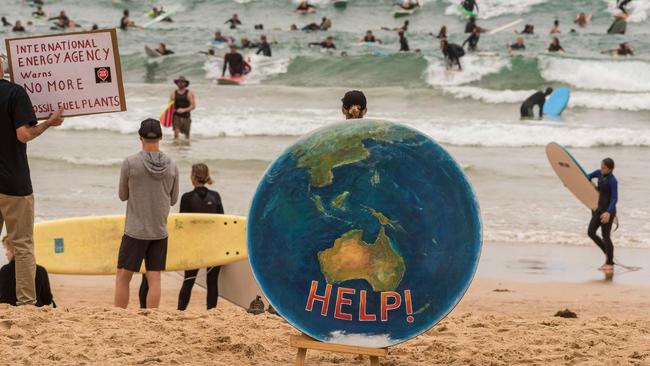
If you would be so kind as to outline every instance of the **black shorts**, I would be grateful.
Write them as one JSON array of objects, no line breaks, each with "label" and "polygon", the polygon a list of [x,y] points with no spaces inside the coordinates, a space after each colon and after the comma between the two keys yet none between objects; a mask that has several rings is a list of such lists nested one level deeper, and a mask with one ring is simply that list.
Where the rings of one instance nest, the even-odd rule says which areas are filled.
[{"label": "black shorts", "polygon": [[168,238],[157,240],[143,240],[137,239],[124,235],[121,244],[119,251],[118,262],[117,269],[125,269],[134,272],[139,272],[141,268],[144,259],[146,271],[164,271],[166,266],[166,259]]}]

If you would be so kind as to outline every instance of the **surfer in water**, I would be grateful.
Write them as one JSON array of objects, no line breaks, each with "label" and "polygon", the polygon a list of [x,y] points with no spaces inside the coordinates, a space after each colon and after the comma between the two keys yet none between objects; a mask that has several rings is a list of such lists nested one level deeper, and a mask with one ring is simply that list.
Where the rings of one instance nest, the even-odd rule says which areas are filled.
[{"label": "surfer in water", "polygon": [[315,7],[312,5],[307,1],[301,1],[295,11],[299,13],[312,13],[316,11]]},{"label": "surfer in water", "polygon": [[430,33],[431,36],[435,36],[436,38],[440,40],[443,39],[447,39],[447,27],[448,26],[444,25],[440,28],[438,35],[436,36],[432,33]]},{"label": "surfer in water", "polygon": [[600,52],[603,54],[610,54],[622,56],[634,56],[634,50],[631,45],[627,42],[623,42],[625,43],[621,43],[617,49],[608,50],[604,50]]},{"label": "surfer in water", "polygon": [[557,37],[553,37],[553,39],[551,43],[548,48],[548,52],[566,52],[560,44],[560,42],[558,38]]},{"label": "surfer in water", "polygon": [[355,119],[362,119],[366,115],[367,111],[367,100],[363,92],[357,90],[353,90],[347,92],[341,100],[342,104],[342,112],[346,119],[346,120]]},{"label": "surfer in water", "polygon": [[224,62],[222,71],[222,75],[224,78],[227,68],[231,77],[241,77],[247,74],[251,71],[250,65],[246,62],[241,54],[237,50],[237,46],[231,43],[230,48],[230,52],[225,54],[224,58]]},{"label": "surfer in water", "polygon": [[260,43],[258,49],[256,53],[258,56],[261,52],[261,54],[266,57],[272,57],[272,52],[271,47],[267,40],[267,36],[266,35],[262,35],[260,39]]},{"label": "surfer in water", "polygon": [[462,43],[462,47],[464,47],[466,43],[467,45],[468,43],[468,51],[473,52],[477,50],[477,46],[480,39],[480,32],[478,29],[474,29],[474,30],[470,36]]},{"label": "surfer in water", "polygon": [[420,7],[420,5],[419,1],[415,0],[405,0],[401,3],[398,3],[394,5],[401,7],[404,10],[412,10]]},{"label": "surfer in water", "polygon": [[475,7],[476,8],[476,12],[479,12],[479,7],[476,1],[477,0],[464,0],[463,2],[462,0],[461,6],[468,12],[474,12]]},{"label": "surfer in water", "polygon": [[408,41],[405,36],[405,32],[403,30],[399,30],[401,31],[398,31],[399,40],[400,44],[400,48],[399,52],[408,52],[410,51],[410,47],[409,46]]},{"label": "surfer in water", "polygon": [[574,19],[574,23],[578,25],[583,28],[587,26],[591,21],[591,16],[583,12],[582,12],[577,15],[575,21]]},{"label": "surfer in water", "polygon": [[3,26],[7,27],[8,26],[12,26],[12,24],[6,19],[7,18],[3,16],[3,17],[0,18],[1,21]]},{"label": "surfer in water", "polygon": [[552,27],[550,31],[550,34],[557,34],[561,33],[559,29],[559,20],[555,20]]},{"label": "surfer in water", "polygon": [[156,52],[160,54],[161,56],[165,56],[170,55],[175,53],[171,50],[167,48],[165,43],[159,43],[158,47],[156,48]]},{"label": "surfer in water", "polygon": [[508,52],[511,53],[514,51],[524,51],[526,48],[523,37],[517,37],[516,42],[508,46]]},{"label": "surfer in water", "polygon": [[136,27],[136,25],[134,21],[130,20],[130,16],[128,8],[123,11],[123,16],[120,21],[120,29],[124,30],[128,30],[128,28],[132,28]]},{"label": "surfer in water", "polygon": [[440,41],[440,48],[447,62],[447,70],[451,70],[455,64],[457,65],[459,71],[462,71],[462,67],[460,62],[460,58],[464,56],[465,52],[462,46],[453,43],[449,43],[445,38]]},{"label": "surfer in water", "polygon": [[482,33],[487,31],[487,30],[478,26],[476,22],[476,17],[472,16],[473,17],[470,17],[467,24],[466,25],[465,29],[465,33],[472,33],[476,30],[477,30]]},{"label": "surfer in water", "polygon": [[69,28],[71,27],[71,21],[67,15],[66,14],[64,10],[61,10],[58,16],[48,18],[48,21],[56,20],[55,26],[62,29]]},{"label": "surfer in water", "polygon": [[239,20],[238,15],[239,14],[232,14],[234,15],[223,24],[230,24],[230,29],[237,29],[238,24],[239,25],[242,25],[242,22]]},{"label": "surfer in water", "polygon": [[521,32],[517,31],[515,31],[515,33],[520,34],[534,34],[534,25],[528,24],[526,24]]},{"label": "surfer in water", "polygon": [[170,100],[174,100],[174,115],[173,120],[174,140],[178,140],[179,134],[183,133],[188,141],[190,138],[191,122],[191,114],[190,112],[196,108],[196,103],[194,93],[188,89],[190,82],[184,76],[179,76],[174,82],[178,89],[170,94]]},{"label": "surfer in water", "polygon": [[214,35],[213,42],[214,43],[229,43],[235,40],[231,37],[222,35],[221,31],[216,31]]},{"label": "surfer in water", "polygon": [[377,43],[382,44],[382,40],[376,37],[371,30],[368,30],[365,35],[365,36],[361,38],[359,42],[364,43]]},{"label": "surfer in water", "polygon": [[[597,209],[593,211],[591,220],[588,229],[588,236],[596,243],[606,256],[606,262],[598,269],[606,273],[612,273],[614,268],[614,247],[610,236],[613,222],[616,216],[616,206],[618,199],[618,184],[613,172],[615,166],[614,161],[610,158],[605,158],[601,163],[601,168],[588,175],[589,180],[598,179],[597,189],[599,193],[598,205]],[[597,231],[600,226],[602,238],[597,235]]]},{"label": "surfer in water", "polygon": [[333,41],[333,37],[332,36],[328,36],[324,41],[320,42],[313,42],[308,44],[309,47],[316,46],[320,46],[322,50],[323,49],[336,49],[336,46]]},{"label": "surfer in water", "polygon": [[539,91],[532,95],[523,102],[520,109],[522,119],[529,119],[534,118],[534,107],[539,105],[539,118],[541,119],[543,116],[543,111],[544,105],[546,101],[546,97],[553,93],[553,88],[549,87],[543,92]]}]

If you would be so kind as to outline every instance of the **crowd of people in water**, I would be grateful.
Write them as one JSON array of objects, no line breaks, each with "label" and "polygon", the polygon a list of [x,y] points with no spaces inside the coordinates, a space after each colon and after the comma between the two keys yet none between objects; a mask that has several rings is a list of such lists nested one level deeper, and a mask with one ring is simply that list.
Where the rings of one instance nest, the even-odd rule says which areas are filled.
[{"label": "crowd of people in water", "polygon": [[[461,0],[460,6],[464,14],[468,16],[464,32],[468,37],[460,44],[451,42],[446,25],[443,25],[437,35],[429,33],[439,39],[439,48],[446,61],[447,68],[462,71],[461,59],[469,52],[480,52],[479,44],[481,35],[490,31],[480,26],[477,17],[480,10],[477,0]],[[224,68],[223,77],[228,70],[232,77],[240,77],[250,72],[251,67],[238,52],[242,50],[253,50],[257,54],[272,57],[272,44],[277,43],[269,41],[268,35],[262,35],[257,42],[250,40],[246,35],[237,40],[232,36],[224,35],[221,30],[216,30],[211,42],[213,47],[203,53],[211,57],[217,57],[214,47],[221,48],[226,47],[230,49],[223,57],[228,66]],[[49,17],[43,8],[43,1],[33,1],[37,8],[31,15],[36,18],[52,21],[52,29],[63,30],[79,28],[78,24],[69,18],[63,9],[57,16]],[[614,21],[607,33],[624,35],[627,29],[628,8],[632,0],[616,0],[616,6],[620,12],[614,16]],[[535,26],[527,23],[521,31],[515,31],[518,35],[513,43],[507,45],[505,51],[511,54],[526,51],[525,36],[535,34]],[[420,52],[420,49],[411,49],[407,38],[410,22],[406,20],[403,25],[395,28],[384,27],[380,30],[396,32],[399,40],[398,52]],[[319,23],[313,22],[300,27],[293,23],[288,30],[292,31],[317,32],[330,30],[333,26],[332,18],[323,17]],[[563,32],[559,20],[555,20],[551,26],[549,33],[552,37],[546,51],[552,53],[568,51],[561,45],[560,36]],[[634,56],[635,50],[629,42],[622,42],[615,48],[602,50],[601,53],[622,56]],[[321,41],[306,43],[310,47],[317,47],[324,51],[332,52],[338,50],[334,36],[328,35]],[[166,22],[174,22],[163,6],[154,6],[147,15],[151,18]],[[129,10],[125,9],[119,23],[119,29],[124,30],[144,28],[131,19]],[[357,42],[366,46],[383,45],[383,41],[374,34],[372,30],[368,30]],[[590,13],[581,12],[575,16],[574,24],[579,28],[587,28],[594,18]],[[397,8],[406,11],[414,11],[422,5],[418,0],[404,0],[393,5]],[[245,26],[238,14],[234,14],[222,23],[233,31]],[[315,13],[318,9],[308,1],[302,0],[294,10],[298,13]],[[19,19],[13,23],[2,17],[2,24],[7,27],[11,26],[15,33],[25,32],[26,28]],[[154,50],[159,56],[168,56],[176,53],[164,43],[159,43]],[[264,24],[254,24],[254,30],[264,30]],[[373,52],[378,55],[385,55],[384,50]],[[568,33],[577,33],[576,28],[571,28]],[[99,29],[95,23],[91,29]],[[347,51],[342,51],[340,55],[347,55]],[[30,20],[27,25],[32,25]]]}]

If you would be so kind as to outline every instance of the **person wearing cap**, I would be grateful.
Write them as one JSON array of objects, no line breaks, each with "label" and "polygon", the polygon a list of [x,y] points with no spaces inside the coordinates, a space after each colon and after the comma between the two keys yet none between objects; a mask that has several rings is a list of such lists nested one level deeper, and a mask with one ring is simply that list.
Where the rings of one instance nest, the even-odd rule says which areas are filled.
[{"label": "person wearing cap", "polygon": [[534,107],[539,105],[539,118],[543,118],[543,111],[544,105],[546,101],[546,97],[552,94],[553,88],[549,87],[544,91],[539,91],[532,95],[523,102],[520,109],[522,119],[534,117]]},{"label": "person wearing cap", "polygon": [[365,96],[363,92],[357,90],[353,90],[347,92],[342,99],[342,112],[346,119],[362,119],[367,112],[367,101]]},{"label": "person wearing cap", "polygon": [[35,285],[36,266],[35,262],[33,234],[34,226],[34,199],[27,154],[27,143],[42,135],[48,128],[63,124],[63,110],[59,109],[48,117],[44,122],[38,124],[30,97],[22,86],[3,79],[6,57],[0,56],[0,232],[5,223],[8,237],[7,245],[13,252],[15,263],[17,305],[34,305],[37,300]]},{"label": "person wearing cap", "polygon": [[173,121],[174,139],[177,140],[181,132],[184,135],[188,141],[190,138],[191,122],[191,111],[195,110],[196,104],[195,97],[192,91],[188,89],[190,82],[184,76],[180,76],[173,81],[177,86],[179,88],[171,93],[170,100],[174,101],[174,116]]},{"label": "person wearing cap", "polygon": [[161,272],[165,270],[168,238],[167,221],[171,206],[175,205],[179,196],[179,171],[172,159],[160,151],[160,141],[163,137],[160,122],[154,119],[147,119],[142,122],[139,131],[142,149],[139,153],[127,157],[122,164],[119,185],[118,195],[121,201],[127,201],[125,226],[118,257],[115,293],[115,306],[123,308],[128,307],[130,283],[134,273],[139,271],[144,260],[148,285],[147,308],[155,308],[159,306],[161,290],[160,286]]},{"label": "person wearing cap", "polygon": [[238,78],[236,77],[241,77],[249,73],[251,69],[250,65],[246,63],[243,57],[237,50],[237,46],[231,43],[230,48],[230,52],[225,54],[223,67],[222,74],[225,78],[226,69],[228,69],[231,77]]}]

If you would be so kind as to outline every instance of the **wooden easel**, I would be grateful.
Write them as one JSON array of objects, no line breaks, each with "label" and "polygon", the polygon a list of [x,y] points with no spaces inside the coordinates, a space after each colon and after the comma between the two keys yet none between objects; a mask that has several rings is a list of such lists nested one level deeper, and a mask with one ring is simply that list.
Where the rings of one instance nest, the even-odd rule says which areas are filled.
[{"label": "wooden easel", "polygon": [[296,366],[304,366],[307,352],[308,349],[341,353],[364,355],[369,356],[371,366],[379,366],[379,357],[385,357],[387,353],[387,348],[372,348],[333,344],[320,342],[303,334],[301,335],[291,335],[289,342],[291,347],[297,348]]}]

